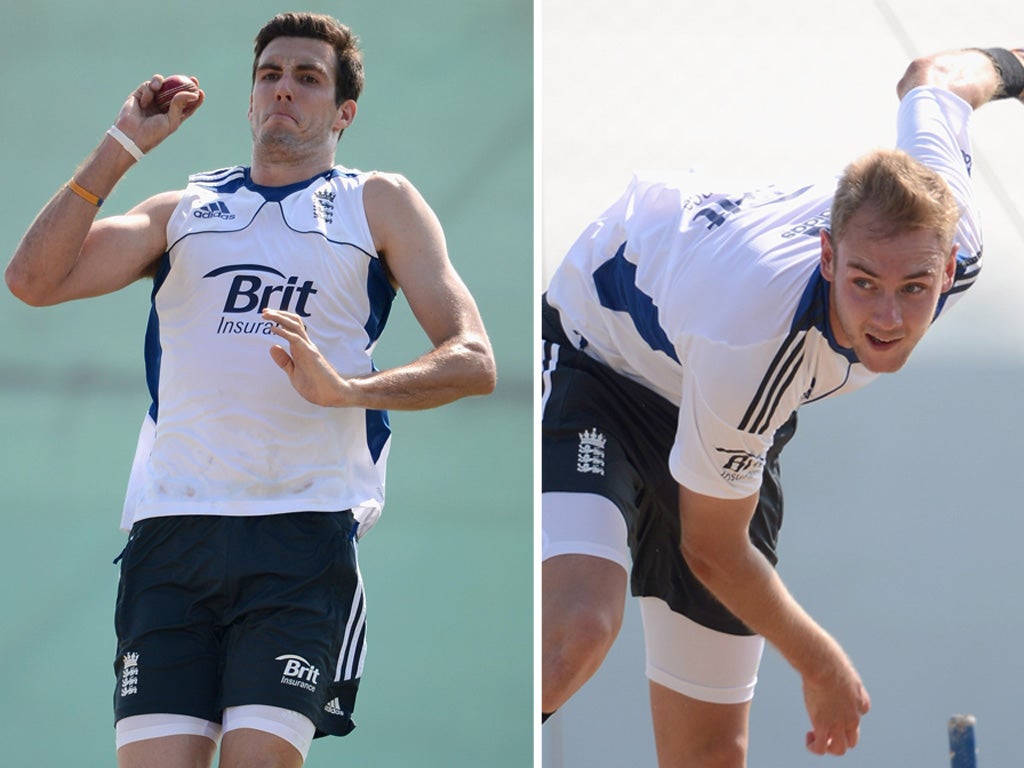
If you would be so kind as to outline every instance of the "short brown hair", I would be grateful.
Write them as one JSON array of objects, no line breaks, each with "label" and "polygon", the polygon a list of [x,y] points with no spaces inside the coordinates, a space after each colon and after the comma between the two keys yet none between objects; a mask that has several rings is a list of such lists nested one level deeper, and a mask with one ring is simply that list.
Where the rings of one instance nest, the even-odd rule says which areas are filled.
[{"label": "short brown hair", "polygon": [[932,230],[939,234],[944,244],[951,247],[960,214],[958,205],[947,183],[938,173],[922,164],[901,150],[878,150],[860,158],[848,166],[838,184],[831,208],[831,234],[834,241],[841,240],[853,215],[865,206],[870,207],[879,217],[877,236],[887,238],[909,230]]},{"label": "short brown hair", "polygon": [[336,53],[336,101],[338,105],[349,99],[357,101],[364,85],[363,63],[358,39],[351,29],[329,15],[306,13],[283,13],[277,15],[264,25],[255,38],[253,70],[252,79],[255,84],[256,71],[261,54],[271,41],[279,37],[303,37],[323,40],[330,44]]}]

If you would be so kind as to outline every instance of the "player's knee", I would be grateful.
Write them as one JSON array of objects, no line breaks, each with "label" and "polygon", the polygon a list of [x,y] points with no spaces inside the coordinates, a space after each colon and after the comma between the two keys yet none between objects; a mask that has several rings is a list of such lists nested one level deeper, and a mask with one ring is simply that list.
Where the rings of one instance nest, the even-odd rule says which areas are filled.
[{"label": "player's knee", "polygon": [[706,740],[697,746],[687,762],[680,764],[691,765],[698,765],[708,768],[742,768],[746,765],[747,747],[747,739],[745,735],[731,735]]},{"label": "player's knee", "polygon": [[246,728],[241,728],[225,734],[221,745],[220,768],[296,768],[304,763],[305,752],[283,738],[263,731]]},{"label": "player's knee", "polygon": [[544,699],[561,702],[566,693],[574,690],[599,667],[615,639],[621,625],[621,617],[610,611],[592,610],[585,606],[578,606],[562,614],[554,622],[556,626],[547,626],[544,631],[543,668]]},{"label": "player's knee", "polygon": [[621,614],[601,606],[582,604],[570,608],[561,618],[558,645],[562,654],[568,657],[580,657],[587,658],[596,655],[603,658],[614,641],[621,627],[622,619]]}]

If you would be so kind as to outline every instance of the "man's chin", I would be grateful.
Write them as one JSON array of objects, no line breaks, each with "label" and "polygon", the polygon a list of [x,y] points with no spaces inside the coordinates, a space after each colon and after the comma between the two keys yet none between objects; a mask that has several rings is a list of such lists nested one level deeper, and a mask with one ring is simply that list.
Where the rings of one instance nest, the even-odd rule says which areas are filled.
[{"label": "man's chin", "polygon": [[288,152],[293,151],[299,147],[300,143],[292,132],[281,130],[269,130],[265,129],[257,135],[254,132],[254,146],[258,147],[265,151],[274,152]]},{"label": "man's chin", "polygon": [[895,350],[891,353],[883,353],[874,352],[864,355],[858,355],[861,363],[870,371],[877,374],[893,373],[899,371],[905,364],[909,358],[909,354],[898,353],[898,355]]}]

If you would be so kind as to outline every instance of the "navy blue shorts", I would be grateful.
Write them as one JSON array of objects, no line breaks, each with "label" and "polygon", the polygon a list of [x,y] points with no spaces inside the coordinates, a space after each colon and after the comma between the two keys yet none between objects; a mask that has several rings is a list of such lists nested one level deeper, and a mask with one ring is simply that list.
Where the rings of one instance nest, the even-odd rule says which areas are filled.
[{"label": "navy blue shorts", "polygon": [[[619,374],[575,348],[565,336],[557,310],[543,302],[542,333],[544,342],[545,402],[542,424],[542,492],[592,493],[607,498],[617,506],[625,520],[632,563],[631,592],[634,596],[661,598],[675,612],[711,629],[735,635],[752,635],[752,631],[718,601],[692,573],[681,554],[681,535],[678,502],[678,485],[667,465],[678,422],[678,408],[655,392]],[[783,511],[779,455],[796,430],[796,413],[777,432],[764,469],[759,501],[748,531],[752,542],[773,565],[777,563],[776,547]],[[593,430],[605,436],[603,473],[578,471],[582,434]]]},{"label": "navy blue shorts", "polygon": [[317,727],[316,735],[347,735],[354,727],[352,716],[365,650],[365,601],[357,562],[356,525],[350,511],[331,513],[306,512],[252,517],[187,516],[146,519],[134,524],[121,559],[121,573],[115,616],[117,638],[115,720],[136,715],[161,713],[182,714],[219,723],[225,707],[268,704],[305,714]]}]

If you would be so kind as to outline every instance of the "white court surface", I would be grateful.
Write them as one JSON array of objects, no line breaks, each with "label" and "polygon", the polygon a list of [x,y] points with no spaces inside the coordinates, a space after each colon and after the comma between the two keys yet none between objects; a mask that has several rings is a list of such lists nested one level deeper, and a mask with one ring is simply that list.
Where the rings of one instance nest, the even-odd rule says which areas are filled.
[{"label": "white court surface", "polygon": [[[1024,629],[1019,597],[1020,559],[1014,543],[1024,537],[1016,436],[1024,430],[1024,185],[1024,104],[989,104],[974,116],[975,184],[984,224],[986,263],[979,285],[926,337],[905,370],[853,395],[803,409],[797,437],[782,458],[787,498],[779,571],[799,600],[845,645],[874,699],[857,749],[834,763],[845,766],[947,766],[945,718],[962,710],[977,714],[982,765],[1016,765],[1016,692],[1024,681],[1024,667],[1014,640]],[[837,173],[856,155],[894,141],[897,81],[912,56],[949,48],[1024,45],[1024,4],[993,0],[852,0],[842,3],[789,0],[704,3],[637,0],[630,2],[540,0],[540,14],[541,243],[544,280],[582,228],[621,193],[633,173],[672,180],[689,175],[760,182]],[[542,731],[544,768],[654,766],[638,614],[631,604],[623,632],[603,670]],[[753,708],[750,765],[795,768],[823,763],[802,748],[806,722],[798,676],[769,648]]]}]

